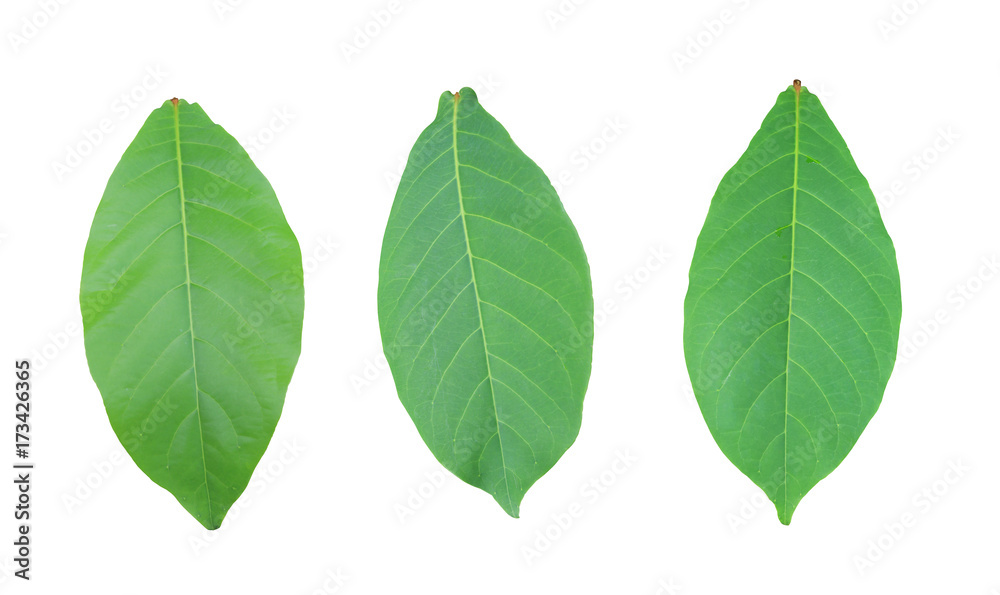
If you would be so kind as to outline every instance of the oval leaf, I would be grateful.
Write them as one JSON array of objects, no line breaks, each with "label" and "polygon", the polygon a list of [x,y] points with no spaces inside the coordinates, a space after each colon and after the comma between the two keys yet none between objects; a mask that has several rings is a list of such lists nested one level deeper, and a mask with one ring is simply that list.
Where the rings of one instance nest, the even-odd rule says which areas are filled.
[{"label": "oval leaf", "polygon": [[378,295],[379,316],[383,345],[402,403],[437,460],[463,480],[490,493],[509,515],[517,517],[522,496],[565,452],[578,434],[592,356],[593,302],[589,267],[580,239],[546,176],[513,142],[503,127],[481,107],[474,92],[468,89],[442,95],[436,119],[418,139],[410,155],[388,221],[382,249]]},{"label": "oval leaf", "polygon": [[284,217],[273,190],[236,140],[209,119],[200,106],[175,99],[152,112],[114,170],[95,216],[85,254],[80,297],[84,320],[86,351],[91,373],[102,395],[112,427],[136,464],[156,483],[169,491],[205,528],[217,529],[231,506],[245,488],[273,433],[300,349],[303,308],[302,266],[299,246]]},{"label": "oval leaf", "polygon": [[900,286],[893,245],[883,225],[874,196],[818,98],[796,82],[777,101],[741,158],[723,179],[713,200],[693,258],[685,307],[684,347],[688,369],[703,416],[723,453],[773,500],[781,523],[788,524],[800,499],[844,459],[877,409],[894,364],[901,315]]}]

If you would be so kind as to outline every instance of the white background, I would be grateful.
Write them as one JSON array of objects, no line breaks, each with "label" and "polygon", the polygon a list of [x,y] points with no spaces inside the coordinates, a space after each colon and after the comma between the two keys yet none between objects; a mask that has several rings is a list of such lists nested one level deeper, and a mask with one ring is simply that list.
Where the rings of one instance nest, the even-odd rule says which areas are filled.
[{"label": "white background", "polygon": [[[995,2],[890,0],[563,1],[373,0],[349,2],[175,0],[171,2],[65,1],[46,18],[47,0],[6,0],[3,4],[2,191],[2,376],[13,385],[13,359],[34,357],[33,581],[11,578],[14,490],[9,477],[0,491],[0,591],[43,593],[85,590],[104,593],[681,593],[996,593],[1000,587],[1000,445],[997,379],[998,277],[981,263],[1000,254],[997,191],[997,7]],[[175,95],[197,103],[247,147],[256,138],[255,161],[272,183],[303,249],[307,271],[304,346],[276,433],[253,482],[220,530],[210,534],[122,454],[85,361],[77,298],[82,256],[91,220],[112,169],[150,111]],[[403,158],[434,114],[441,91],[476,87],[482,102],[551,178],[572,177],[559,191],[589,254],[600,320],[582,430],[576,444],[526,496],[519,521],[507,517],[490,496],[442,472],[400,405],[381,355],[376,312],[377,266],[382,235]],[[903,287],[901,354],[881,408],[846,461],[803,500],[790,527],[780,526],[770,502],[719,452],[693,400],[682,354],[682,306],[691,254],[717,183],[747,145],[777,96],[796,77],[819,94],[877,195],[897,252]],[[13,464],[13,400],[6,397],[0,417],[0,464]],[[88,153],[60,177],[54,169],[72,149]],[[584,512],[563,530],[555,524],[576,502]],[[371,15],[397,8],[385,26]],[[889,532],[908,513],[912,526]],[[347,57],[344,44],[365,45]],[[91,131],[107,118],[101,139]]]}]

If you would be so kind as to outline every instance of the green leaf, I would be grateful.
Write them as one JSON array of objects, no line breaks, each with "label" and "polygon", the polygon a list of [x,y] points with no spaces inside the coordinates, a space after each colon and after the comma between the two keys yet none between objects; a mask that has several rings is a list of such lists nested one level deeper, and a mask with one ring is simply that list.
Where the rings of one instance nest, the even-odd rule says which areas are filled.
[{"label": "green leaf", "polygon": [[693,257],[685,306],[684,348],[688,369],[703,416],[723,453],[773,500],[781,523],[788,524],[801,498],[845,458],[878,408],[895,360],[901,313],[899,278],[893,245],[883,225],[873,194],[819,100],[797,82],[782,93],[738,163],[725,175],[713,199]]},{"label": "green leaf", "polygon": [[175,99],[153,111],[113,172],[94,219],[84,258],[80,298],[84,319],[86,351],[91,373],[102,395],[112,427],[139,468],[168,491],[207,529],[217,529],[231,506],[245,488],[273,433],[300,350],[303,309],[302,255],[272,189],[237,141],[211,120],[198,105]]},{"label": "green leaf", "polygon": [[461,479],[490,493],[507,513],[517,518],[521,499],[532,484],[548,471],[575,440],[580,427],[583,401],[590,374],[593,330],[593,301],[589,268],[580,238],[545,174],[515,145],[504,128],[481,107],[473,90],[466,88],[457,94],[442,94],[436,119],[419,137],[411,153],[389,217],[381,254],[378,304],[382,341],[400,399],[435,457]]}]

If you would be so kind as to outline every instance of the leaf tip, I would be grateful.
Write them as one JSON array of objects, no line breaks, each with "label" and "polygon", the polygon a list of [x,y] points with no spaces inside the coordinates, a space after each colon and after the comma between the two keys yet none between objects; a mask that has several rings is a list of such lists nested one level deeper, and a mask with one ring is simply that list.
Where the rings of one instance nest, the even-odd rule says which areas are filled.
[{"label": "leaf tip", "polygon": [[215,531],[221,528],[221,521],[215,521],[214,519],[208,522],[198,519],[201,524],[209,531]]},{"label": "leaf tip", "polygon": [[789,526],[793,515],[797,507],[797,503],[791,504],[786,503],[782,506],[775,503],[778,517],[781,524],[785,526]]},{"label": "leaf tip", "polygon": [[506,513],[512,518],[516,519],[520,518],[519,511],[521,499],[515,497],[508,492],[505,493],[497,492],[492,494],[495,500]]}]

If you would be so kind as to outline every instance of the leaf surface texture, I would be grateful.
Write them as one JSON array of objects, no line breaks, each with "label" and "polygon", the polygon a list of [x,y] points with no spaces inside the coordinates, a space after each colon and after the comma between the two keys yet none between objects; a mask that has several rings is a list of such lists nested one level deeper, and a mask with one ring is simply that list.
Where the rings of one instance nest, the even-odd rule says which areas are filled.
[{"label": "leaf surface texture", "polygon": [[895,360],[901,313],[900,283],[893,244],[883,225],[874,196],[839,133],[816,96],[795,84],[782,93],[743,155],[723,179],[715,195],[696,246],[685,304],[684,348],[689,374],[704,418],[723,453],[773,500],[782,523],[788,524],[801,498],[843,461],[878,408]]},{"label": "leaf surface texture", "polygon": [[383,344],[400,399],[435,458],[463,480],[490,493],[509,515],[518,517],[520,501],[530,486],[554,465],[577,437],[591,364],[593,324],[593,301],[589,268],[580,238],[545,174],[513,142],[503,127],[481,107],[474,92],[469,89],[442,95],[436,120],[418,137],[401,180],[384,235],[379,277],[378,308]]},{"label": "leaf surface texture", "polygon": [[85,253],[80,298],[84,321],[86,351],[91,373],[102,394],[112,427],[135,462],[154,482],[168,490],[205,528],[216,529],[247,485],[273,434],[300,349],[303,309],[302,265],[299,247],[271,187],[236,140],[209,119],[200,106],[176,99],[153,111],[115,168],[95,216]]}]

